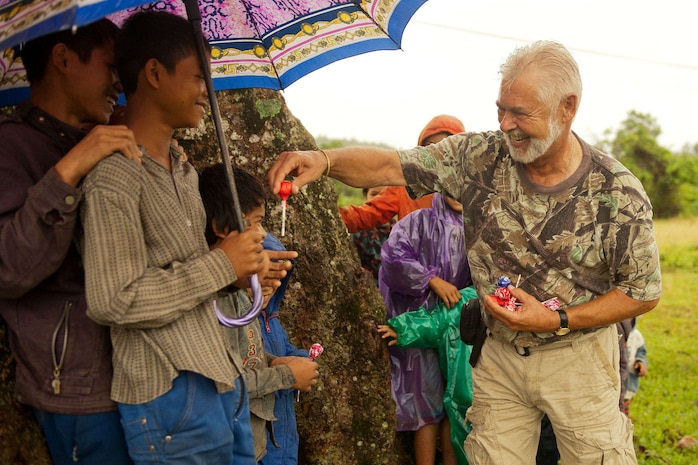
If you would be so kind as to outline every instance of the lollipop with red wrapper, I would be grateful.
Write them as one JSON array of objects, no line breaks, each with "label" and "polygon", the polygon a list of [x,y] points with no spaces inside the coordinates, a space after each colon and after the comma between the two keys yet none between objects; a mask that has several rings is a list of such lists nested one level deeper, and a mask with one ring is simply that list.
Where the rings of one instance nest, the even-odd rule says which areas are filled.
[{"label": "lollipop with red wrapper", "polygon": [[279,195],[281,199],[282,205],[282,218],[281,237],[285,236],[286,210],[287,212],[287,200],[290,195],[292,191],[292,183],[289,181],[283,181],[280,186]]},{"label": "lollipop with red wrapper", "polygon": [[[324,352],[324,348],[321,344],[317,343],[313,343],[315,344],[312,344],[308,352],[309,352],[309,357],[311,361],[315,360],[318,357]],[[297,397],[296,401],[299,402],[300,398],[300,391],[297,392]]]}]

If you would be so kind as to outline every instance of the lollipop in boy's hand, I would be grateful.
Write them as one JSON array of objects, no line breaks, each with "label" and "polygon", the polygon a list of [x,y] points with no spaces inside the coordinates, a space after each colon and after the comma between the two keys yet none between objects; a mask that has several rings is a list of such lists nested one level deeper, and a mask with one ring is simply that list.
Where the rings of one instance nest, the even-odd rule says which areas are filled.
[{"label": "lollipop in boy's hand", "polygon": [[[313,343],[315,344],[312,344],[309,350],[309,358],[312,362],[315,359],[324,352],[324,349],[322,345],[318,343]],[[299,402],[300,398],[300,389],[297,393],[297,396],[296,401]]]},{"label": "lollipop in boy's hand", "polygon": [[320,355],[324,352],[324,349],[322,345],[318,343],[313,343],[309,350],[309,357],[311,361],[318,357]]},{"label": "lollipop in boy's hand", "polygon": [[292,183],[289,181],[283,181],[280,186],[279,195],[281,199],[282,205],[282,221],[281,236],[285,236],[285,228],[287,205],[287,200],[291,193],[292,189]]}]

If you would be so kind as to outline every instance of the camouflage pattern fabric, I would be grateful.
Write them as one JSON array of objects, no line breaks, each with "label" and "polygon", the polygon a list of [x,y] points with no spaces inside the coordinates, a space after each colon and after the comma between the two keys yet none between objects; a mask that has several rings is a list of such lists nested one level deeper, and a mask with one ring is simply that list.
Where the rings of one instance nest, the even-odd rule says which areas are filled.
[{"label": "camouflage pattern fabric", "polygon": [[[467,133],[448,137],[439,143],[400,152],[404,176],[414,193],[441,192],[458,199],[463,205],[464,235],[473,280],[479,295],[492,294],[501,275],[508,275],[515,284],[520,273],[519,287],[541,301],[557,296],[563,307],[585,303],[616,288],[635,300],[647,301],[659,298],[662,288],[658,252],[654,234],[651,204],[639,180],[618,161],[580,140],[583,150],[582,164],[568,179],[555,186],[539,186],[529,179],[522,165],[513,161],[500,131],[480,133]],[[514,332],[489,316],[483,305],[483,317],[494,336],[524,347],[561,340],[575,333],[560,337],[550,333]]]}]

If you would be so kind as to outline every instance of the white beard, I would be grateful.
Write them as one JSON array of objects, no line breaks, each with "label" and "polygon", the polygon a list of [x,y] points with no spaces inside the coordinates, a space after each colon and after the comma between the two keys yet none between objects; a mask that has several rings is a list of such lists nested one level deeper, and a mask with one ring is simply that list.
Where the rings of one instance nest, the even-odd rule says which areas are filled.
[{"label": "white beard", "polygon": [[527,149],[520,149],[513,147],[510,140],[514,139],[526,137],[526,134],[518,129],[515,129],[504,133],[504,139],[509,149],[511,157],[517,162],[525,164],[531,163],[536,160],[546,152],[561,134],[563,130],[563,126],[555,117],[555,115],[551,115],[548,124],[548,136],[544,138],[530,138],[530,142]]}]

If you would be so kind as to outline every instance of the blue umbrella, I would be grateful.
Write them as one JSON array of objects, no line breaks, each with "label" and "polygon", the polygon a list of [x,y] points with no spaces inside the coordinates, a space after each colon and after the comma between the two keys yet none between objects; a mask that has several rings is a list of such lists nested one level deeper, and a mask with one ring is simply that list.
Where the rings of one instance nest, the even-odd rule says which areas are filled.
[{"label": "blue umbrella", "polygon": [[[426,0],[162,0],[155,2],[130,0],[0,0],[0,50],[6,49],[0,58],[0,107],[11,105],[28,96],[29,86],[19,57],[13,47],[29,39],[60,30],[78,27],[106,16],[119,24],[135,12],[148,9],[162,10],[188,17],[199,39],[199,54],[204,72],[222,158],[229,179],[236,217],[242,230],[244,225],[215,90],[253,88],[283,89],[301,77],[334,61],[375,50],[399,49],[403,32],[410,18]],[[241,318],[231,319],[217,311],[221,324],[234,327],[244,326],[253,320],[260,311],[263,298],[257,276],[252,276],[251,283],[255,298],[251,311]],[[207,42],[211,47],[211,60],[209,64]]]}]

